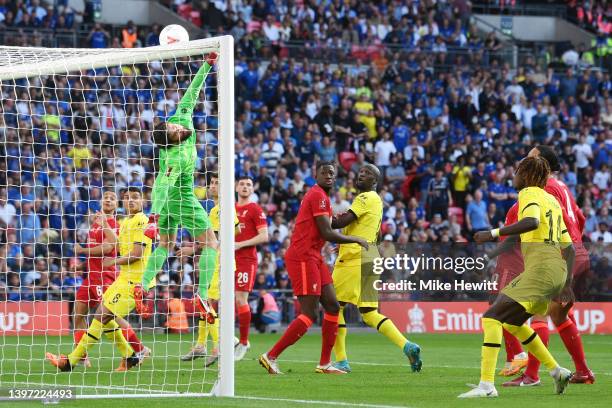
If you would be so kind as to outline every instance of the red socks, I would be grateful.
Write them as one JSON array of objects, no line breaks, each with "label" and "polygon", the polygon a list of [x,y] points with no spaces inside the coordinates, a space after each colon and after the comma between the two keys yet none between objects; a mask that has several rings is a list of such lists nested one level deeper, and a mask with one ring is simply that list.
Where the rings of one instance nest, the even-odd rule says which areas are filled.
[{"label": "red socks", "polygon": [[301,313],[287,328],[283,335],[267,354],[270,359],[275,359],[288,347],[292,345],[296,342],[306,333],[313,322],[309,317]]},{"label": "red socks", "polygon": [[241,305],[237,309],[239,325],[240,339],[240,343],[247,346],[248,341],[250,325],[251,321],[251,310],[249,304]]},{"label": "red socks", "polygon": [[135,332],[133,331],[132,327],[127,327],[129,328],[125,329],[122,328],[122,332],[125,338],[135,352],[138,353],[142,351],[143,350],[143,346],[140,340],[137,336]]},{"label": "red socks", "polygon": [[570,318],[556,328],[567,350],[570,354],[574,363],[578,373],[584,373],[588,372],[588,365],[587,367],[582,341],[578,330],[573,320]]},{"label": "red socks", "polygon": [[[537,334],[541,339],[545,346],[548,346],[550,333],[549,331],[547,322],[538,321],[531,324],[531,327]],[[528,363],[525,373],[528,376],[533,379],[539,379],[539,373],[540,361],[529,352]]]},{"label": "red socks", "polygon": [[515,356],[523,351],[522,346],[519,340],[513,335],[505,329],[503,329],[503,335],[505,343],[506,355],[506,362],[512,362]]},{"label": "red socks", "polygon": [[338,331],[338,324],[339,314],[329,314],[326,312],[324,314],[322,326],[322,345],[320,361],[320,365],[324,366],[330,363],[331,359],[331,352],[335,343]]},{"label": "red socks", "polygon": [[74,330],[73,334],[74,340],[74,344],[77,345],[78,345],[82,337],[86,334],[87,330],[77,329],[78,330]]}]

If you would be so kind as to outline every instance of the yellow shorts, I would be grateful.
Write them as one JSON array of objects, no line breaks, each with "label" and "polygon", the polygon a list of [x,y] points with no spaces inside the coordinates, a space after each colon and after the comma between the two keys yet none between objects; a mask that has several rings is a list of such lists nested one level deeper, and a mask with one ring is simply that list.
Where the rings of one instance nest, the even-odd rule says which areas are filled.
[{"label": "yellow shorts", "polygon": [[518,303],[524,307],[527,313],[534,315],[547,315],[548,311],[549,303],[551,302],[541,301],[519,301]]},{"label": "yellow shorts", "polygon": [[209,287],[208,294],[208,298],[214,300],[219,300],[220,296],[219,278],[220,268],[218,261],[215,270],[213,274],[211,283]]},{"label": "yellow shorts", "polygon": [[564,261],[560,261],[555,264],[550,262],[542,262],[542,265],[528,268],[524,272],[513,279],[501,292],[523,306],[528,314],[535,314],[546,315],[550,301],[556,298],[561,292],[565,284],[567,274],[567,270]]},{"label": "yellow shorts", "polygon": [[133,289],[136,283],[119,278],[110,286],[108,288],[103,295],[104,306],[116,316],[121,317],[125,317],[135,308],[135,304],[133,292]]},{"label": "yellow shorts", "polygon": [[[362,275],[361,264],[354,263],[347,265],[337,261],[334,267],[332,276],[338,302],[343,302],[353,304],[359,307],[369,307],[378,308],[378,297],[376,292],[369,282],[368,277],[372,274]],[[362,289],[362,283],[368,286]]]}]

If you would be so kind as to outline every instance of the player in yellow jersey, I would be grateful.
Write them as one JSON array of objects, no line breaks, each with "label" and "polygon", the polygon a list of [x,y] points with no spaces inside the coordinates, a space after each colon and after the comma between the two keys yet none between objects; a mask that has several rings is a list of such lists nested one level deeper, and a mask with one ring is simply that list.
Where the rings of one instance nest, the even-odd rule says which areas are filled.
[{"label": "player in yellow jersey", "polygon": [[[195,346],[186,354],[181,357],[181,361],[188,361],[207,356],[206,343],[209,333],[213,343],[213,349],[211,353],[208,357],[205,364],[207,368],[218,360],[219,320],[213,307],[210,308],[214,318],[214,322],[210,323],[211,319],[201,316],[198,323],[198,337]],[[210,210],[209,217],[212,229],[217,237],[220,227],[220,223],[218,197],[218,175],[215,173],[211,173],[209,179],[207,190],[207,195],[215,201],[215,206]],[[218,261],[216,265],[208,291],[208,302],[217,303],[220,297],[219,278],[220,266]],[[183,247],[177,252],[177,256],[190,256],[194,251],[194,247]],[[237,229],[239,222],[236,214],[234,222]]]},{"label": "player in yellow jersey", "polygon": [[476,242],[487,242],[500,236],[513,235],[520,235],[522,253],[525,267],[523,273],[518,276],[503,289],[493,304],[482,317],[484,339],[481,351],[481,379],[479,385],[466,393],[461,394],[458,398],[496,397],[498,393],[494,385],[495,368],[502,338],[502,328],[515,335],[532,354],[546,366],[555,384],[555,393],[562,394],[565,390],[571,377],[571,372],[559,366],[535,331],[524,323],[535,314],[545,314],[550,300],[558,298],[563,302],[572,301],[571,280],[575,253],[562,216],[562,210],[556,199],[544,190],[550,171],[549,163],[541,157],[527,157],[520,162],[514,178],[514,186],[519,192],[518,222],[507,226],[489,231],[478,232],[475,236]]},{"label": "player in yellow jersey", "polygon": [[364,238],[370,245],[370,249],[365,251],[357,244],[341,244],[333,272],[333,281],[340,307],[337,338],[334,347],[336,361],[335,366],[346,372],[351,371],[346,352],[346,338],[347,330],[343,312],[345,305],[349,303],[357,306],[365,323],[377,330],[400,348],[409,359],[413,371],[420,371],[422,364],[420,357],[420,347],[406,339],[390,319],[378,312],[378,297],[373,285],[375,276],[372,269],[373,259],[380,256],[376,245],[379,236],[383,213],[383,203],[376,191],[376,186],[381,176],[379,169],[371,164],[365,164],[359,171],[356,185],[359,191],[348,211],[335,217],[332,222],[332,228],[344,228],[342,234]]},{"label": "player in yellow jersey", "polygon": [[104,260],[103,266],[118,265],[120,269],[119,276],[103,295],[103,302],[98,309],[94,318],[86,333],[75,348],[68,356],[64,355],[57,356],[46,352],[46,357],[52,364],[62,371],[71,371],[92,346],[100,340],[102,334],[115,343],[124,359],[125,369],[129,369],[141,363],[145,356],[136,354],[125,338],[116,319],[125,317],[135,308],[134,293],[134,287],[140,284],[146,263],[151,252],[152,240],[144,235],[148,224],[148,217],[142,212],[143,206],[143,198],[140,189],[133,187],[129,187],[123,198],[123,205],[127,212],[128,217],[122,221],[118,237],[119,257]]}]

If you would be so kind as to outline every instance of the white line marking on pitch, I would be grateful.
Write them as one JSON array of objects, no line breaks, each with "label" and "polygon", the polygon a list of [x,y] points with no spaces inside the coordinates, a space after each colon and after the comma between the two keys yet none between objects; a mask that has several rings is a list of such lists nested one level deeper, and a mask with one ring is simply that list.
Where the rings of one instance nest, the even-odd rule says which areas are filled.
[{"label": "white line marking on pitch", "polygon": [[236,396],[230,398],[253,400],[273,401],[288,402],[292,402],[300,404],[313,405],[325,405],[357,407],[370,408],[410,408],[407,406],[384,405],[361,403],[354,403],[335,401],[306,400],[296,399],[290,399],[278,398],[266,397],[244,396]]},{"label": "white line marking on pitch", "polygon": [[[446,365],[426,365],[425,368],[429,367],[432,368],[446,368],[469,369],[480,369],[480,366],[468,366]],[[352,365],[377,366],[401,366],[401,364],[381,363],[364,362],[360,362],[350,361],[349,363]],[[302,360],[286,360],[284,359],[280,362],[298,363],[313,364],[318,364],[318,361]],[[600,372],[598,371],[594,373],[607,376],[612,376],[612,372]]]}]

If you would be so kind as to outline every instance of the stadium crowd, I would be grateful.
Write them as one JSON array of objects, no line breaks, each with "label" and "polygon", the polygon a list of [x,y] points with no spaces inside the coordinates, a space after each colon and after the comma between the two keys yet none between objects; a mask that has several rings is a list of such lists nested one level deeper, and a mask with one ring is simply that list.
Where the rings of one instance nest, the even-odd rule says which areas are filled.
[{"label": "stadium crowd", "polygon": [[[304,6],[285,10],[274,2],[241,2],[241,20],[232,11],[219,9],[232,26],[219,25],[219,32],[227,29],[239,40],[236,61],[236,174],[254,178],[257,199],[269,218],[270,243],[261,248],[256,289],[290,289],[283,257],[305,186],[314,185],[314,163],[318,160],[337,160],[339,175],[332,201],[335,212],[345,212],[356,193],[355,174],[364,161],[375,163],[385,174],[379,190],[385,206],[381,237],[385,243],[468,242],[476,231],[500,225],[517,195],[511,184],[514,167],[535,143],[553,145],[563,161],[559,177],[570,187],[586,216],[585,240],[612,244],[610,169],[612,162],[612,106],[610,74],[594,70],[541,71],[531,58],[514,71],[506,62],[474,52],[445,62],[444,47],[450,43],[493,50],[498,46],[497,40],[471,32],[467,2],[438,2],[435,11],[422,7],[427,2],[381,2],[385,7],[373,7],[374,2],[356,2],[352,9],[336,1],[329,12]],[[44,299],[56,296],[57,291],[73,291],[82,281],[81,261],[73,252],[74,242],[85,242],[91,213],[97,211],[103,190],[139,186],[148,194],[154,180],[156,151],[148,133],[157,118],[171,114],[196,65],[184,61],[135,67],[101,69],[79,78],[60,76],[2,84],[0,112],[0,287],[0,295],[12,300]],[[273,45],[275,36],[287,35],[334,45],[334,38],[356,44],[366,41],[391,42],[409,47],[400,53],[390,49],[365,50],[352,64],[311,62],[308,58],[283,58],[282,48],[272,49],[268,60],[254,60],[253,24],[258,24]],[[199,142],[196,193],[208,210],[213,205],[206,193],[206,173],[216,169],[216,95],[213,81],[194,117]],[[160,281],[173,283],[186,296],[193,292],[194,262],[173,257]],[[609,291],[612,285],[609,265],[593,271],[592,281],[597,292]],[[154,27],[139,44],[153,44],[159,27]],[[330,246],[324,251],[330,264],[336,256]],[[594,262],[604,262],[605,256],[595,254]]]}]

